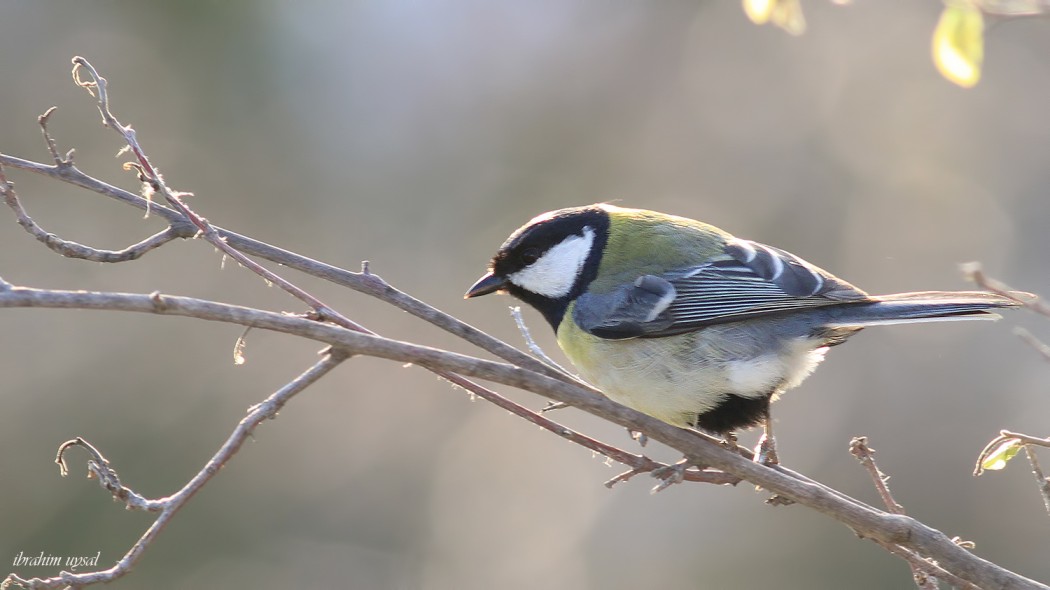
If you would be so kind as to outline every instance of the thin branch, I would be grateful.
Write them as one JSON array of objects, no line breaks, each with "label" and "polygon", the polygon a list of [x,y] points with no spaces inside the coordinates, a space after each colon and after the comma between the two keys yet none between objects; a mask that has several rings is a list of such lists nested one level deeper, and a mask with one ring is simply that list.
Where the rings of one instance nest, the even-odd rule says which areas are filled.
[{"label": "thin branch", "polygon": [[[368,295],[390,304],[469,342],[513,364],[562,380],[568,379],[556,370],[500,340],[394,287],[374,273],[357,273],[315,260],[214,225],[217,233],[227,244],[243,252]],[[0,153],[0,164],[62,181],[119,201],[144,211],[151,206],[146,198],[89,176],[71,164],[61,166],[43,164]],[[186,227],[193,228],[189,235],[196,234],[196,229],[185,216],[171,208],[154,203],[151,212],[165,219],[182,233]]]},{"label": "thin branch", "polygon": [[[1007,444],[1007,450],[1023,449],[1029,462],[1043,501],[1045,510],[1050,514],[1050,480],[1044,474],[1034,450],[1032,447],[1050,447],[1050,438],[1042,438],[1006,430],[1001,430],[999,435],[990,441],[979,454],[973,474],[980,477],[986,469],[985,464]],[[1014,454],[1008,454],[1001,459],[1003,463],[1009,460]],[[999,467],[988,467],[988,469],[996,469]]]},{"label": "thin branch", "polygon": [[879,469],[874,460],[875,451],[868,446],[867,437],[856,437],[851,440],[850,447],[850,452],[865,468],[868,472],[878,493],[889,511],[895,514],[905,514],[903,506],[896,502],[889,489],[888,482],[889,477]]},{"label": "thin branch", "polygon": [[959,266],[966,278],[986,290],[1012,300],[1034,312],[1050,317],[1050,306],[1045,303],[1037,296],[1033,294],[1014,290],[1004,283],[986,275],[980,263],[976,262],[968,262]]},{"label": "thin branch", "polygon": [[121,250],[111,250],[97,249],[75,242],[62,239],[55,235],[44,230],[27,214],[18,197],[11,182],[6,177],[0,165],[0,192],[5,202],[15,213],[17,221],[27,232],[54,252],[66,257],[99,262],[113,263],[134,260],[139,258],[150,251],[181,237],[186,233],[170,226],[158,233]]},{"label": "thin branch", "polygon": [[[456,379],[458,384],[471,383],[456,373],[475,374],[479,377],[516,386],[527,384],[520,377],[525,374],[542,377],[535,373],[510,365],[392,340],[371,334],[356,332],[337,326],[319,323],[299,316],[242,307],[194,298],[153,294],[134,294],[47,290],[13,287],[5,292],[0,292],[0,307],[37,307],[67,309],[102,309],[172,315],[236,324],[255,329],[269,330],[310,339],[357,354],[362,354],[417,364]],[[650,472],[666,465],[643,456],[630,453],[587,436],[547,418],[479,385],[476,394],[488,401],[560,436],[641,472]],[[693,473],[686,478],[690,481],[720,483],[736,483],[721,475]],[[577,386],[577,393],[593,398],[592,393]],[[446,361],[454,362],[453,367],[443,366]]]},{"label": "thin branch", "polygon": [[937,581],[943,580],[957,590],[982,590],[980,587],[952,574],[932,561],[924,558],[915,552],[900,546],[876,541],[876,543],[892,554],[901,558],[911,567],[913,574],[913,579],[918,588],[936,590],[938,586]]},{"label": "thin branch", "polygon": [[[569,377],[509,345],[393,287],[377,275],[369,272],[354,273],[209,224],[221,242],[235,249],[355,290],[382,300],[453,334],[512,363],[558,379],[573,380]],[[118,200],[148,212],[152,211],[166,220],[182,235],[188,237],[203,229],[199,224],[203,217],[194,221],[186,212],[154,203],[150,199],[105,183],[83,173],[73,165],[71,159],[57,161],[53,166],[0,154],[0,164],[55,178]],[[110,114],[107,81],[83,58],[75,56],[73,73],[75,82],[98,98],[98,108],[105,124],[117,130],[136,154],[146,182],[154,182],[163,180],[143,152],[133,129],[120,123]],[[82,67],[92,75],[89,81],[79,77]],[[50,151],[53,141],[45,132]],[[196,229],[185,234],[188,226]],[[167,188],[162,184],[151,189]]]},{"label": "thin branch", "polygon": [[[115,252],[102,251],[59,239],[51,234],[46,234],[47,239],[42,241],[58,253],[104,262],[115,262],[133,259],[151,249],[169,241],[169,236],[186,237],[187,232],[196,233],[192,226],[185,223],[172,222],[171,226],[166,230],[149,239],[126,250],[133,250],[135,255],[125,255],[125,251]],[[439,376],[458,386],[463,388],[532,422],[561,435],[567,430],[563,426],[550,427],[549,424],[556,424],[537,413],[502,397],[498,393],[458,375],[437,371]],[[313,307],[323,316],[349,329],[371,334],[370,330],[346,318],[318,300],[268,270],[262,269],[264,277],[280,284],[288,285],[293,292],[300,293],[304,298],[313,302]],[[244,240],[297,258],[307,264],[322,264],[244,237]],[[523,358],[530,359],[530,364],[546,372],[555,371],[504,344],[499,344],[516,351],[511,358]],[[9,206],[15,198],[14,193],[0,175],[1,187]],[[67,173],[83,174],[71,166],[55,165],[54,170]],[[262,268],[255,262],[245,258],[238,252],[234,252],[235,258],[251,267]],[[365,271],[362,276],[371,277],[383,285],[382,279]],[[356,274],[334,267],[329,267],[347,275]],[[167,211],[174,211],[154,205],[154,210]],[[390,287],[385,285],[389,293],[401,293]],[[433,308],[428,308],[434,313],[442,314]],[[215,235],[216,228],[212,227],[211,235]],[[554,372],[561,378],[566,379],[568,377]],[[225,243],[226,239],[220,236],[219,241]],[[420,308],[424,311],[427,306],[420,304]],[[127,196],[142,199],[129,193]],[[17,212],[21,209],[12,205]],[[0,161],[6,158],[0,154]]]},{"label": "thin branch", "polygon": [[[1050,438],[1041,438],[1002,429],[999,436],[988,443],[979,455],[973,475],[978,476],[983,473],[985,461],[1003,445],[1012,440],[1016,440],[1025,453],[1038,486],[1045,510],[1050,514],[1050,482],[1044,474],[1032,446],[1050,447]],[[974,262],[963,265],[963,271],[970,280],[989,291],[1009,297],[1036,313],[1050,318],[1050,306],[1034,295],[1017,293],[1004,283],[986,275],[979,264]],[[1040,354],[1045,360],[1050,361],[1050,346],[1023,328],[1015,328],[1014,333]]]},{"label": "thin branch", "polygon": [[52,156],[52,158],[56,165],[64,163],[72,163],[72,152],[68,153],[65,158],[59,155],[56,143],[48,131],[47,126],[50,116],[57,110],[57,106],[52,106],[44,113],[38,117],[38,124],[40,125],[48,150]]},{"label": "thin branch", "polygon": [[1009,590],[1050,588],[983,559],[967,551],[943,533],[905,515],[886,513],[817,483],[797,477],[787,470],[760,465],[722,447],[719,442],[698,432],[675,427],[621,405],[581,387],[515,366],[365,334],[292,316],[182,297],[63,291],[58,292],[16,287],[0,293],[0,307],[35,307],[109,309],[186,316],[246,325],[293,334],[328,343],[351,354],[360,354],[415,364],[492,381],[527,390],[566,403],[634,431],[645,432],[649,437],[683,453],[690,463],[721,470],[835,519],[865,537],[901,546],[935,561],[944,569],[977,586]]},{"label": "thin branch", "polygon": [[1024,444],[1023,448],[1029,461],[1032,472],[1035,478],[1043,500],[1045,509],[1050,515],[1050,482],[1045,475],[1039,463],[1035,452],[1029,444]]},{"label": "thin branch", "polygon": [[1042,356],[1044,360],[1050,361],[1050,345],[1048,345],[1035,336],[1027,330],[1021,327],[1015,327],[1012,332],[1020,338]]},{"label": "thin branch", "polygon": [[163,501],[149,499],[122,484],[118,474],[111,466],[109,461],[92,445],[81,437],[77,437],[60,445],[54,462],[58,465],[62,477],[68,476],[69,471],[66,463],[65,454],[69,449],[76,446],[84,448],[93,458],[87,462],[88,479],[97,479],[101,487],[107,490],[117,499],[125,503],[127,509],[132,509],[153,512],[161,511],[167,504]]},{"label": "thin branch", "polygon": [[[524,339],[527,346],[534,356],[566,376],[576,382],[586,387],[593,387],[581,378],[564,368],[545,353],[532,337],[529,329],[525,322],[519,306],[511,306],[510,311],[511,315]],[[544,410],[549,410],[553,408],[547,408]]]},{"label": "thin branch", "polygon": [[[122,485],[109,464],[93,446],[79,438],[63,444],[59,451],[58,461],[61,467],[64,463],[64,452],[71,446],[82,446],[94,457],[89,463],[89,473],[117,482],[115,490],[104,484],[117,498],[126,501],[123,490],[149,503],[144,509],[160,512],[159,516],[124,556],[111,569],[77,574],[63,571],[57,576],[45,579],[37,578],[26,579],[12,573],[0,585],[5,588],[13,584],[36,589],[75,588],[90,584],[107,583],[126,575],[174,516],[197,492],[221,470],[262,422],[273,417],[290,399],[325,375],[349,357],[341,350],[332,350],[305,372],[278,390],[261,403],[251,408],[247,416],[243,418],[226,441],[205,465],[186,485],[173,495],[155,500],[146,500]],[[129,503],[129,507],[140,507]]]},{"label": "thin branch", "polygon": [[[31,307],[109,309],[191,317],[283,332],[333,345],[326,360],[337,359],[332,367],[348,355],[359,354],[418,364],[566,438],[631,466],[631,470],[612,479],[611,484],[645,471],[664,472],[671,468],[683,478],[731,484],[744,479],[777,495],[830,516],[865,537],[925,559],[974,585],[1007,589],[1048,588],[973,555],[944,534],[902,514],[886,513],[780,466],[761,466],[698,432],[675,427],[619,405],[542,362],[394,288],[367,270],[354,274],[216,227],[187,207],[180,193],[170,190],[143,151],[132,128],[122,124],[110,113],[107,83],[85,59],[74,58],[73,79],[96,97],[104,123],[121,133],[137,161],[134,165],[144,186],[144,197],[107,185],[75,169],[71,151],[63,159],[45,126],[53,109],[41,116],[41,125],[54,165],[45,165],[0,154],[0,164],[56,178],[120,200],[163,217],[182,238],[199,233],[229,255],[276,284],[275,275],[235,252],[260,257],[374,296],[446,330],[512,363],[496,362],[375,336],[290,284],[288,291],[314,308],[317,318],[340,324],[335,325],[301,317],[183,297],[40,290],[14,287],[0,280],[0,307]],[[517,387],[581,409],[666,444],[686,455],[680,469],[614,448],[563,427],[465,378],[473,377]],[[128,568],[163,527],[171,513],[191,497],[233,455],[253,429],[299,390],[295,383],[324,365],[323,361],[249,413],[210,463],[176,495],[157,502],[171,501],[143,537],[115,567]],[[131,496],[102,455],[85,443],[85,447],[92,455],[89,470],[111,493]],[[81,578],[53,578],[55,584],[84,585]],[[289,387],[293,390],[278,405],[267,405]],[[153,193],[160,193],[166,204],[151,202]],[[686,469],[685,465],[702,465],[705,469]],[[105,571],[81,576],[106,576]]]},{"label": "thin branch", "polygon": [[[182,200],[183,193],[172,191],[152,164],[138,141],[136,133],[130,126],[122,124],[112,113],[109,104],[108,83],[85,58],[74,57],[72,74],[76,84],[98,98],[97,106],[105,124],[119,133],[138,160],[139,177],[146,185],[145,207],[148,212],[154,207],[150,196],[158,191],[183,219],[188,219],[197,232],[218,249],[271,284],[275,284],[312,308],[319,320],[331,322],[351,330],[369,334],[375,333],[339,313],[316,297],[258,263],[227,243],[227,239],[206,219],[198,214]],[[435,369],[439,376],[513,413],[562,436],[570,436],[567,429],[531,410],[504,398],[496,392],[461,376]],[[51,152],[57,154],[53,140],[47,131],[46,122],[53,110],[49,111],[39,119]],[[56,168],[71,168],[71,162],[56,157]],[[597,448],[591,449],[609,456],[610,448],[604,450]],[[361,276],[373,277],[365,265]],[[86,80],[80,75],[85,69],[89,76]],[[573,379],[567,373],[558,377],[565,379]]]},{"label": "thin branch", "polygon": [[[74,65],[72,74],[76,84],[98,98],[97,107],[102,116],[104,125],[113,129],[120,134],[137,159],[140,179],[148,185],[147,202],[153,191],[159,192],[166,202],[191,222],[197,229],[202,237],[226,255],[264,279],[267,283],[274,284],[312,308],[322,321],[329,321],[353,330],[368,331],[364,327],[341,314],[301,288],[261,265],[228,244],[209,221],[189,207],[182,198],[188,194],[171,190],[149,159],[138,141],[136,132],[128,125],[122,124],[111,111],[109,103],[108,83],[85,58],[77,56],[72,59]],[[81,77],[82,70],[86,70],[90,76],[87,80]]]},{"label": "thin branch", "polygon": [[[911,569],[913,580],[918,588],[924,590],[937,590],[939,580],[944,580],[956,588],[967,590],[980,590],[977,586],[956,576],[938,565],[934,560],[924,558],[915,552],[899,545],[876,541],[881,546],[905,560]],[[875,451],[869,446],[867,437],[854,437],[850,444],[850,452],[868,472],[881,499],[890,513],[904,515],[905,511],[902,505],[895,500],[888,486],[889,477],[877,465],[874,459]]]},{"label": "thin branch", "polygon": [[1002,430],[1000,433],[1001,436],[1009,438],[1015,438],[1028,445],[1032,445],[1050,448],[1050,437],[1046,438],[1042,438],[1020,433],[1014,432],[1007,430]]},{"label": "thin branch", "polygon": [[[654,462],[645,457],[634,455],[592,439],[565,427],[521,405],[508,400],[496,392],[459,375],[435,369],[436,374],[452,383],[564,438],[571,440],[594,451],[640,470],[658,469],[662,464]],[[222,238],[218,237],[214,227],[187,207],[183,206],[185,215],[191,216],[196,227],[204,227],[206,235],[211,237],[211,241],[244,265],[256,270],[264,279],[281,285],[299,298],[308,302],[320,316],[348,329],[369,334],[375,333],[357,323],[350,320],[291,283],[262,267],[236,250],[229,249]],[[106,262],[122,261],[132,258],[109,255],[101,251],[78,245],[81,250],[73,250],[69,244],[48,234],[47,244],[52,247],[60,242],[66,246],[62,249],[52,248],[60,253]],[[177,237],[175,228],[174,224],[149,244],[160,245],[169,241],[168,236]],[[721,476],[706,479],[701,475],[695,475],[693,481],[724,481]],[[8,189],[5,193],[10,205],[15,194]],[[102,82],[93,87],[104,88],[106,83]],[[166,191],[162,181],[156,184]],[[114,120],[113,124],[127,130]],[[109,112],[101,107],[102,112]]]}]

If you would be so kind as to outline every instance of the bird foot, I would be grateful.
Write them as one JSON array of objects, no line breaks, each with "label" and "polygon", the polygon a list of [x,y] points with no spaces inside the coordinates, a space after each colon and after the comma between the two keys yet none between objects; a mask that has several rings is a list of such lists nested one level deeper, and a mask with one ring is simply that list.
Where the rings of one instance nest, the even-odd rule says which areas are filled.
[{"label": "bird foot", "polygon": [[769,435],[764,433],[754,451],[754,462],[764,465],[779,465],[779,459],[777,451],[775,438]]},{"label": "bird foot", "polygon": [[674,484],[681,483],[685,478],[685,472],[691,465],[686,457],[674,464],[665,466],[652,471],[651,474],[654,478],[661,480],[650,492],[654,494],[659,492]]}]

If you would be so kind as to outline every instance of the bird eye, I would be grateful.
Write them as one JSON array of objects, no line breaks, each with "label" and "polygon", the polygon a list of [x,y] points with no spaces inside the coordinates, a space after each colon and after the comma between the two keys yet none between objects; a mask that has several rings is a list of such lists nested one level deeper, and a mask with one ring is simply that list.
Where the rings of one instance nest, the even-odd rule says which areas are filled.
[{"label": "bird eye", "polygon": [[532,264],[536,262],[540,257],[540,251],[536,248],[529,248],[521,252],[519,258],[522,263],[527,266]]}]

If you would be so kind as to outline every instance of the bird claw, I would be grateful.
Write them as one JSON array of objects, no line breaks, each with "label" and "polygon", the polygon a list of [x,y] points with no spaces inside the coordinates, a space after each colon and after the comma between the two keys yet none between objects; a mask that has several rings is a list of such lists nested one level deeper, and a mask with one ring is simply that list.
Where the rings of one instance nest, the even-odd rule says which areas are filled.
[{"label": "bird claw", "polygon": [[662,481],[650,491],[654,494],[659,492],[675,484],[681,483],[685,478],[685,472],[690,466],[688,459],[684,458],[672,465],[668,465],[653,470],[650,475]]},{"label": "bird claw", "polygon": [[779,465],[779,459],[776,448],[776,443],[775,438],[765,433],[761,437],[758,444],[755,449],[754,454],[754,462],[768,466],[775,465]]}]

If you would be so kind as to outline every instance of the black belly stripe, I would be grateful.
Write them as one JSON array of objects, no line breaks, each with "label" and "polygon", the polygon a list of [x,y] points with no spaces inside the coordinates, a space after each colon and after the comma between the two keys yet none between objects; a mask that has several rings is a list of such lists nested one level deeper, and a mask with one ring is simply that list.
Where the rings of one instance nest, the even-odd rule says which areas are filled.
[{"label": "black belly stripe", "polygon": [[749,398],[730,394],[714,409],[696,416],[690,423],[695,427],[716,434],[723,434],[743,428],[751,427],[762,423],[768,415],[771,396],[764,396],[756,398]]}]

